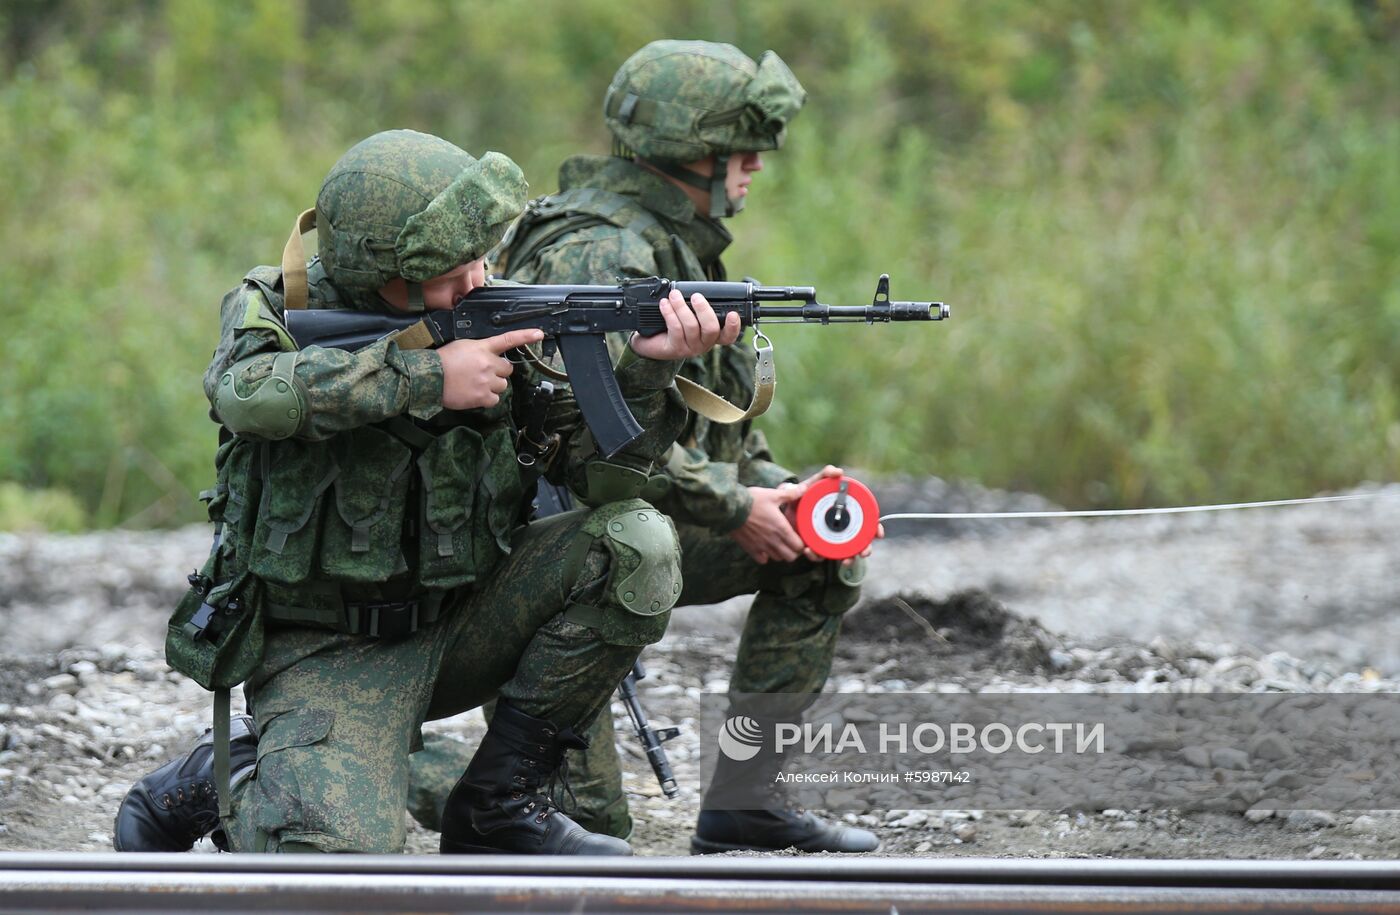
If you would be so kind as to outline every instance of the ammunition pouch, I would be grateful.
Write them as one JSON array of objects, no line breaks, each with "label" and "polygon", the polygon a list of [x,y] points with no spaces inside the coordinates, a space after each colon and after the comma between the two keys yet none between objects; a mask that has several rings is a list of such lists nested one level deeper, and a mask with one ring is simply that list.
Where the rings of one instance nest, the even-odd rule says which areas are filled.
[{"label": "ammunition pouch", "polygon": [[331,449],[322,443],[289,439],[264,443],[258,450],[258,473],[261,480],[261,496],[253,523],[252,550],[242,556],[251,572],[263,580],[289,585],[299,584],[311,577],[318,550],[324,494],[339,473],[339,465]]},{"label": "ammunition pouch", "polygon": [[289,439],[273,441],[226,435],[219,451],[220,485],[206,493],[211,520],[219,525],[220,541],[172,615],[166,636],[169,664],[209,689],[226,689],[246,679],[261,660],[267,626],[309,627],[393,641],[436,622],[456,590],[487,576],[507,553],[526,504],[508,425],[454,426],[436,435],[401,417],[382,424],[352,429],[323,442]]},{"label": "ammunition pouch", "polygon": [[166,658],[170,666],[209,690],[228,689],[244,681],[262,659],[266,623],[260,583],[247,573],[228,578],[232,549],[225,541],[217,545],[200,571],[190,577],[191,586],[178,603],[167,627]]},{"label": "ammunition pouch", "polygon": [[269,442],[236,438],[225,464],[227,482],[210,515],[225,522],[241,564],[262,581],[284,589],[313,588],[322,583],[368,586],[413,573],[423,591],[442,591],[471,583],[489,574],[511,547],[511,538],[522,519],[524,483],[515,460],[510,430],[503,424],[482,430],[457,425],[436,436],[405,421],[351,429],[324,443],[292,439]]},{"label": "ammunition pouch", "polygon": [[416,460],[422,487],[422,514],[418,547],[418,581],[424,588],[444,590],[471,583],[489,575],[511,548],[511,539],[525,507],[525,490],[509,429],[504,424],[484,432],[458,425],[438,436]]}]

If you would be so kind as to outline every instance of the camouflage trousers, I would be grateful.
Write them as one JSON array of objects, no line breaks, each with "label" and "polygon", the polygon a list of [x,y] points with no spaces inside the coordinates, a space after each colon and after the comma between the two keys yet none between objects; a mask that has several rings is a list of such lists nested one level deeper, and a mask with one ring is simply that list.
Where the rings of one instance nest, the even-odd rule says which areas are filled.
[{"label": "camouflage trousers", "polygon": [[[683,588],[680,605],[710,604],[757,592],[747,615],[730,684],[731,693],[791,694],[796,714],[822,688],[829,674],[843,614],[858,601],[863,560],[844,570],[835,562],[755,563],[730,536],[690,525],[678,525],[682,552]],[[621,782],[621,770],[611,713],[603,712],[588,731],[589,749],[570,752],[570,781],[578,800],[578,810],[570,815],[590,830],[625,838],[633,828]],[[424,827],[438,831],[445,798],[471,758],[471,747],[448,737],[433,737],[411,757],[410,812]]]},{"label": "camouflage trousers", "polygon": [[[610,696],[642,647],[663,635],[669,612],[643,617],[628,612],[608,591],[611,581],[651,570],[650,584],[673,599],[678,570],[674,536],[665,525],[671,555],[645,557],[616,543],[606,532],[620,514],[649,507],[636,500],[558,516],[520,530],[511,553],[490,577],[473,588],[438,621],[397,642],[305,628],[270,629],[263,661],[244,687],[261,735],[254,774],[234,790],[232,818],[224,824],[234,851],[400,852],[405,840],[411,752],[422,745],[421,723],[469,710],[501,695],[525,713],[582,731],[607,707]],[[588,610],[595,624],[580,623],[568,612],[578,605]],[[586,552],[569,551],[582,538],[590,540]],[[560,559],[567,554],[582,557],[571,566]]]}]

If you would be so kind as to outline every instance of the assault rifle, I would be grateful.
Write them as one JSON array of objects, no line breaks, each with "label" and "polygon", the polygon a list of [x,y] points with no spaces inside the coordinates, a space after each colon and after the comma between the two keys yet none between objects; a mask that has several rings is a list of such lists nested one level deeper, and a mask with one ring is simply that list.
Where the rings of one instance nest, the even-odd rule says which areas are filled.
[{"label": "assault rifle", "polygon": [[944,320],[950,316],[949,306],[936,302],[890,301],[888,275],[881,275],[871,306],[834,306],[818,303],[814,287],[765,286],[750,282],[674,282],[656,277],[627,280],[618,285],[502,285],[477,288],[450,309],[400,316],[336,309],[288,310],[285,316],[290,334],[301,349],[311,345],[357,350],[393,332],[413,329],[423,345],[437,346],[459,339],[484,339],[518,328],[541,328],[546,336],[541,348],[545,359],[561,353],[582,415],[603,454],[609,457],[635,440],[643,431],[625,403],[615,375],[604,335],[629,330],[648,337],[666,331],[658,302],[675,288],[688,300],[695,292],[705,296],[722,322],[730,312],[739,312],[742,325],[758,327],[759,323],[834,323]]},{"label": "assault rifle", "polygon": [[634,663],[632,671],[624,677],[617,690],[626,707],[635,732],[645,751],[647,759],[664,794],[669,798],[677,797],[679,790],[663,744],[679,735],[679,728],[669,727],[658,730],[652,727],[645,714],[637,694],[637,682],[648,675],[639,657]]}]

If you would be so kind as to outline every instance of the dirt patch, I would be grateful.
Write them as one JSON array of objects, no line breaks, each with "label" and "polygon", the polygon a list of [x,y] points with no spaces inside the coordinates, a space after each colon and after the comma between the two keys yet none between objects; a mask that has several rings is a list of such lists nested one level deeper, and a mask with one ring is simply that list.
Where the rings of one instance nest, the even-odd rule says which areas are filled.
[{"label": "dirt patch", "polygon": [[899,660],[900,671],[921,676],[933,672],[945,676],[955,671],[967,673],[983,670],[1032,674],[1048,671],[1055,665],[1052,653],[1060,648],[1060,640],[1033,618],[1020,617],[984,590],[960,591],[941,601],[914,593],[905,593],[874,601],[857,609],[844,621],[841,653],[848,659],[868,655],[872,649],[884,648],[886,656]]}]

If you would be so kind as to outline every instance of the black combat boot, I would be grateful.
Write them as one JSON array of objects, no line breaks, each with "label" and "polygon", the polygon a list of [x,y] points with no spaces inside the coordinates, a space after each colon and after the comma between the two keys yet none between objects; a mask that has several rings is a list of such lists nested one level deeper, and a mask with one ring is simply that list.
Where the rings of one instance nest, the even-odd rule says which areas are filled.
[{"label": "black combat boot", "polygon": [[696,831],[691,840],[692,855],[744,850],[771,851],[794,848],[800,851],[853,853],[874,851],[880,846],[877,837],[870,831],[826,820],[800,808],[776,807],[765,809],[733,811],[702,809],[698,817]]},{"label": "black combat boot", "polygon": [[[113,840],[115,850],[125,852],[188,852],[198,839],[210,834],[219,826],[217,789],[214,783],[212,730],[207,730],[188,753],[170,761],[138,781],[126,795],[115,818]],[[243,714],[230,720],[230,773],[236,776],[254,764],[257,756],[257,736],[252,718]]]},{"label": "black combat boot", "polygon": [[486,732],[474,757],[448,797],[442,819],[441,853],[490,854],[632,855],[631,847],[621,839],[589,832],[560,811],[550,800],[551,790],[544,786],[558,775],[567,792],[566,749],[585,749],[588,743],[569,729],[561,729],[546,720],[530,717],[503,700],[498,702]]},{"label": "black combat boot", "polygon": [[[771,743],[765,738],[757,755],[744,762],[736,762],[721,752],[691,840],[692,855],[735,851],[771,851],[794,848],[800,851],[853,853],[874,851],[880,845],[877,837],[870,831],[826,820],[793,804],[776,777],[782,768],[782,757],[771,750]],[[749,718],[770,735],[773,722]]]}]

